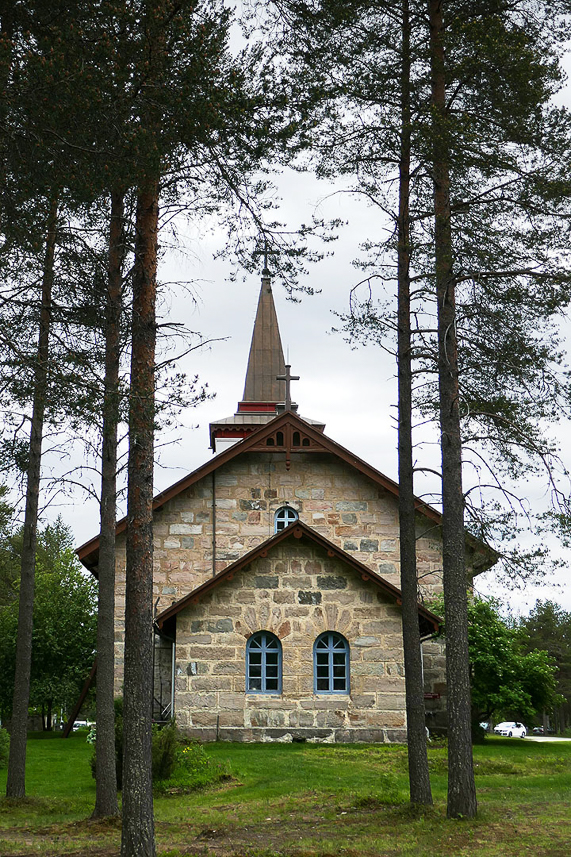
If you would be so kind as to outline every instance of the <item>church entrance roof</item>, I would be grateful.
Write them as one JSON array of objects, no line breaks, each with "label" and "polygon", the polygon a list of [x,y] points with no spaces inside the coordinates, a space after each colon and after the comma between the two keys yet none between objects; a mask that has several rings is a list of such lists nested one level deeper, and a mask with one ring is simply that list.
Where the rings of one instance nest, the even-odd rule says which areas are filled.
[{"label": "church entrance roof", "polygon": [[[235,573],[246,568],[256,559],[266,557],[270,551],[279,544],[291,539],[311,542],[324,550],[330,558],[335,557],[347,565],[365,581],[370,581],[398,604],[402,604],[402,594],[400,590],[375,572],[309,526],[298,520],[259,545],[231,564],[221,572],[201,585],[160,613],[156,618],[156,624],[160,628],[182,610],[197,603],[206,595],[225,581],[231,580]],[[441,620],[419,603],[418,611],[421,636],[426,637],[438,631]]]}]

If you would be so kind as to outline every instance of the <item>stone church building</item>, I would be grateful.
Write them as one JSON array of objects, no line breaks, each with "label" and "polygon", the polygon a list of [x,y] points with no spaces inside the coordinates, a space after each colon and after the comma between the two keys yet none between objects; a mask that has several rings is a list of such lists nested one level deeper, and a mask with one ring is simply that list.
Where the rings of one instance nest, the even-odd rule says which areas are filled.
[{"label": "stone church building", "polygon": [[[406,721],[399,574],[398,485],[325,434],[324,423],[298,415],[290,396],[290,367],[285,365],[269,275],[264,269],[243,395],[235,414],[210,425],[212,456],[205,464],[156,496],[154,501],[155,717],[161,721],[174,716],[185,734],[203,740],[405,741]],[[418,612],[423,648],[427,710],[441,711],[445,702],[444,659],[441,644],[430,640],[439,622],[422,602],[441,590],[441,514],[419,500],[417,504]],[[116,621],[116,691],[121,692],[125,589],[125,519],[117,525]],[[473,575],[487,568],[495,561],[479,542],[467,536],[467,560]],[[97,574],[98,537],[77,550],[83,564]]]}]

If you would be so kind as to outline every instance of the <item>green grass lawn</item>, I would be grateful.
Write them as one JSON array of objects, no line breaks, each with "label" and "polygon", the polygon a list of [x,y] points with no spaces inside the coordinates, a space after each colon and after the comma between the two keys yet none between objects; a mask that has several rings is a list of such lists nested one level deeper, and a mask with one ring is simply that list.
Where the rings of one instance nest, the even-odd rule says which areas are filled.
[{"label": "green grass lawn", "polygon": [[[155,805],[158,852],[161,857],[314,857],[386,857],[421,857],[477,855],[484,857],[567,857],[571,850],[571,743],[544,743],[489,737],[484,745],[474,749],[479,805],[478,819],[471,821],[446,821],[446,747],[430,746],[430,760],[435,808],[423,813],[412,813],[408,803],[406,747],[393,745],[216,744],[206,747],[212,758],[229,764],[233,780],[189,795],[156,796]],[[0,857],[31,855],[64,855],[114,857],[119,854],[120,824],[89,822],[96,792],[88,764],[91,749],[80,732],[67,740],[59,738],[30,740],[28,747],[27,789],[29,797],[21,806],[0,799]],[[0,790],[4,794],[6,770],[0,771]]]}]

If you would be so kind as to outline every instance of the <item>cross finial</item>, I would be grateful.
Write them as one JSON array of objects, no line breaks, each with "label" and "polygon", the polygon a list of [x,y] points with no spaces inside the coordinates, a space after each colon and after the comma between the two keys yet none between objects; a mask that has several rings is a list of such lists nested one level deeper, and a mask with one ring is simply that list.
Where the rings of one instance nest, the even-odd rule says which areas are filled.
[{"label": "cross finial", "polygon": [[263,264],[262,277],[270,277],[271,273],[268,266],[269,258],[270,255],[278,255],[278,251],[274,249],[275,250],[268,250],[268,242],[266,238],[264,238],[264,243],[263,250],[255,250],[252,255],[255,256],[263,256]]},{"label": "cross finial", "polygon": [[283,375],[276,376],[276,380],[285,381],[286,385],[285,410],[289,412],[292,408],[291,393],[291,381],[296,380],[300,380],[300,376],[292,376],[290,371],[291,369],[291,365],[286,363],[285,368],[285,374]]}]

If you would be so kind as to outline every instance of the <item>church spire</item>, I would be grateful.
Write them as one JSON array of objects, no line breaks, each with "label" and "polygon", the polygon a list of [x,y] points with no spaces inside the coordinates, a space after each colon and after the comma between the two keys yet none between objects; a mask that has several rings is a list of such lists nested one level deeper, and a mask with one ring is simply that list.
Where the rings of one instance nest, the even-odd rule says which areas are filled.
[{"label": "church spire", "polygon": [[244,410],[251,411],[254,403],[261,406],[259,410],[269,410],[268,405],[275,412],[275,405],[284,400],[285,386],[283,379],[278,381],[276,376],[285,374],[285,364],[278,323],[271,286],[271,279],[269,269],[264,266],[256,316],[249,355],[243,398],[238,407],[239,412]]},{"label": "church spire", "polygon": [[[277,414],[286,411],[297,411],[297,405],[291,401],[291,382],[299,377],[291,375],[291,367],[285,363],[271,286],[271,278],[266,259],[262,275],[261,288],[249,355],[243,399],[238,404],[237,412],[231,417],[218,420],[210,424],[211,449],[218,452],[246,437],[261,426],[276,418]],[[303,418],[320,432],[326,428],[322,422]]]}]

